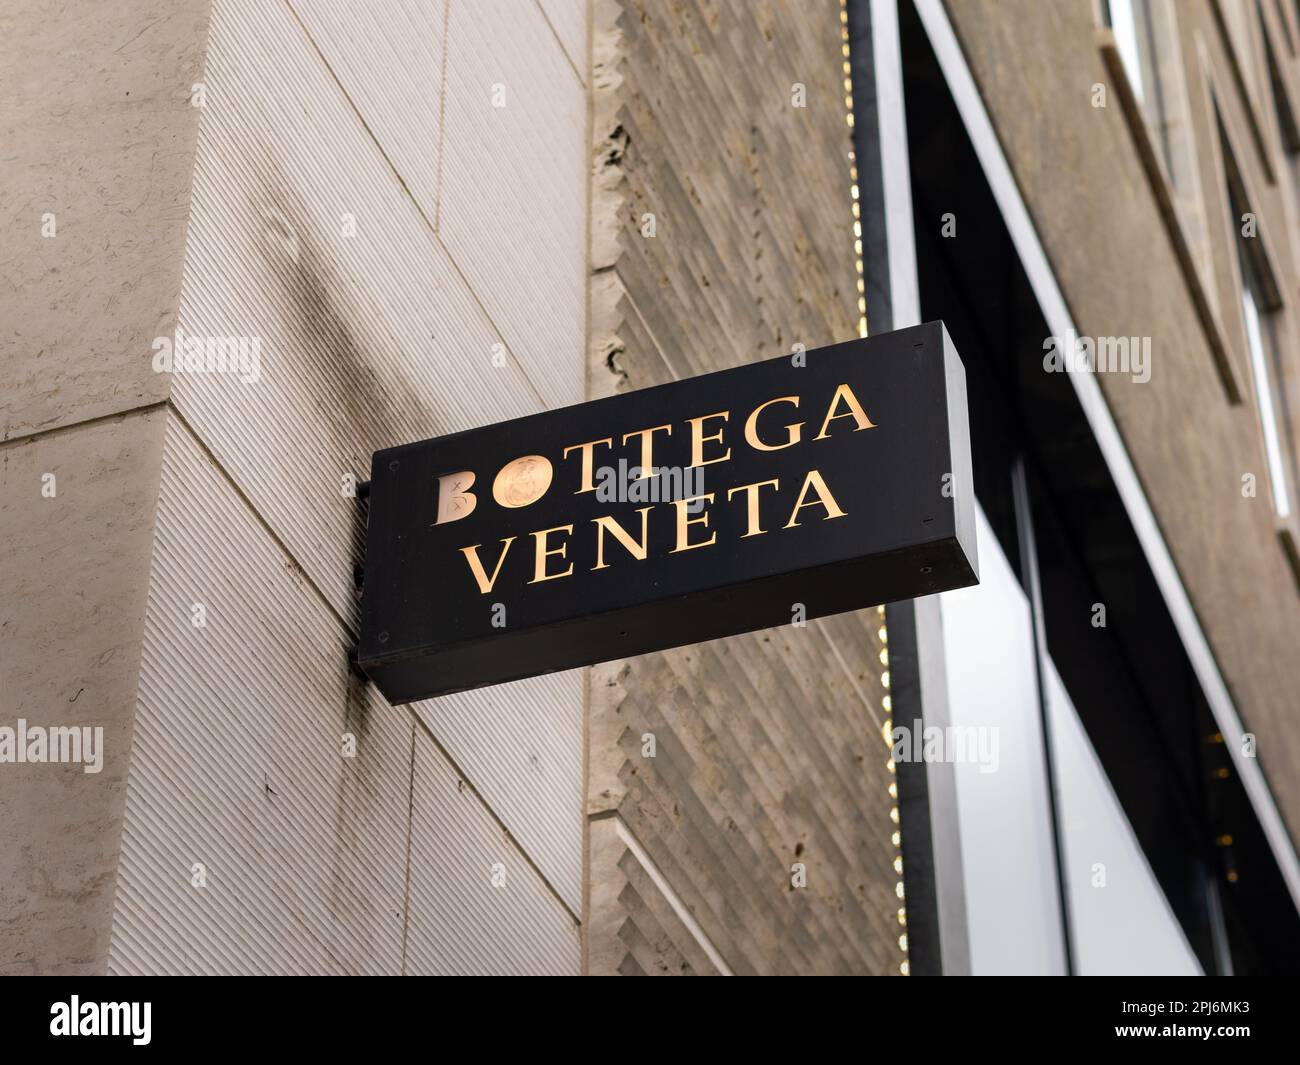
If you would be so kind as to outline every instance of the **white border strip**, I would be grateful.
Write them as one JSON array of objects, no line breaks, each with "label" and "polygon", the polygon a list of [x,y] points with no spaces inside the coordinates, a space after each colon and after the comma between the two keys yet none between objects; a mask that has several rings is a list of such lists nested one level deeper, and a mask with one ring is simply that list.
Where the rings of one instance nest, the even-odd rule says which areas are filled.
[{"label": "white border strip", "polygon": [[[1097,381],[1092,374],[1069,374],[1169,611],[1293,899],[1300,909],[1300,863],[1257,760],[1241,754],[1243,726],[1132,464]],[[1068,309],[998,140],[941,0],[913,0],[961,117],[1052,335],[1075,335]],[[873,0],[873,13],[885,4]],[[897,32],[896,13],[892,19],[895,36]]]},{"label": "white border strip", "polygon": [[886,245],[892,314],[891,328],[895,330],[920,323],[919,285],[916,262],[914,224],[910,184],[910,172],[897,8],[896,0],[870,0],[870,11],[876,88]]},{"label": "white border strip", "polygon": [[699,924],[676,893],[648,853],[634,836],[622,818],[616,815],[614,819],[617,834],[644,869],[669,905],[721,975],[730,976],[734,974]]},{"label": "white border strip", "polygon": [[[921,323],[918,280],[897,0],[869,0],[885,221],[886,255],[892,312],[891,328],[898,329]],[[931,761],[926,767],[941,972],[945,975],[971,974],[970,936],[954,765]],[[925,717],[933,723],[948,725],[950,718],[940,596],[928,596],[914,601],[919,680]]]}]

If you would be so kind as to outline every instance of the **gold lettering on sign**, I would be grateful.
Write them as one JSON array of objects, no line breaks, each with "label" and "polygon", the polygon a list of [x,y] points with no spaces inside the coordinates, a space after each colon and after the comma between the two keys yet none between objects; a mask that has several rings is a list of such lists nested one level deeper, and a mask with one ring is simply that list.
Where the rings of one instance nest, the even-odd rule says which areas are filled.
[{"label": "gold lettering on sign", "polygon": [[765,444],[759,439],[756,425],[759,414],[766,408],[777,403],[791,403],[797,408],[799,404],[799,396],[785,396],[775,398],[761,404],[752,411],[745,422],[744,433],[746,442],[756,450],[765,451],[780,450],[800,442],[803,422],[788,424],[784,427],[787,432],[787,442],[773,445]]},{"label": "gold lettering on sign", "polygon": [[[783,528],[797,527],[799,523],[797,519],[799,510],[806,506],[821,505],[827,510],[826,520],[846,516],[845,512],[840,508],[828,489],[820,472],[812,469],[806,476],[789,521]],[[805,501],[810,487],[817,493],[817,499]]]},{"label": "gold lettering on sign", "polygon": [[480,590],[481,594],[488,594],[492,589],[500,572],[509,547],[514,540],[514,535],[502,540],[502,548],[490,580],[487,576],[478,555],[479,544],[473,545],[460,549],[467,559],[472,572]]},{"label": "gold lettering on sign", "polygon": [[716,541],[716,531],[712,533],[707,541],[691,543],[689,539],[689,530],[692,525],[700,524],[707,528],[708,524],[708,514],[705,510],[697,517],[688,517],[688,507],[691,503],[702,500],[712,503],[714,498],[713,492],[672,501],[677,510],[676,519],[677,546],[669,552],[676,553],[691,549],[713,545]]},{"label": "gold lettering on sign", "polygon": [[[828,436],[828,427],[832,421],[845,417],[853,417],[856,424],[856,431],[875,427],[868,417],[848,384],[840,384],[833,396],[820,432],[814,439],[822,439]],[[835,413],[842,399],[849,409],[842,413]]]},{"label": "gold lettering on sign", "polygon": [[612,517],[607,515],[592,519],[597,528],[596,565],[591,569],[609,568],[603,557],[604,534],[607,529],[621,545],[637,560],[646,560],[648,551],[648,514],[653,507],[646,506],[637,510],[641,517],[641,538],[639,543]]},{"label": "gold lettering on sign", "polygon": [[722,428],[715,434],[705,435],[703,431],[704,422],[710,419],[719,418],[725,421],[729,419],[729,411],[724,411],[687,419],[691,426],[691,461],[689,465],[692,468],[729,460],[731,453],[729,446],[723,455],[707,459],[703,457],[704,443],[709,442],[722,442],[723,436]]},{"label": "gold lettering on sign", "polygon": [[537,501],[549,488],[554,474],[550,461],[542,455],[528,455],[513,460],[501,468],[493,483],[493,496],[501,506],[509,508],[525,507]]},{"label": "gold lettering on sign", "polygon": [[467,517],[475,508],[477,501],[476,495],[468,490],[475,482],[475,474],[470,471],[463,471],[438,477],[437,512],[436,524],[442,524]]},{"label": "gold lettering on sign", "polygon": [[572,534],[574,527],[572,523],[531,533],[535,540],[535,576],[528,584],[534,584],[547,580],[570,576],[575,568],[571,562],[566,570],[558,573],[546,573],[547,560],[550,556],[557,555],[562,558],[567,557],[567,542],[555,548],[549,548],[546,543],[550,534],[556,532]]},{"label": "gold lettering on sign", "polygon": [[[709,515],[716,499],[743,501],[745,527],[738,531],[738,512],[727,512],[723,532],[738,539],[755,538],[776,530],[800,528],[806,508],[821,507],[823,521],[847,517],[819,469],[807,470],[791,507],[788,491],[794,482],[788,475],[702,492],[701,476],[687,471],[731,460],[734,447],[747,448],[727,435],[743,424],[744,445],[760,454],[785,450],[808,439],[826,440],[837,420],[852,419],[855,432],[875,427],[848,382],[835,386],[816,437],[808,438],[802,430],[817,423],[814,419],[800,420],[802,395],[779,395],[742,410],[733,427],[728,409],[595,439],[563,448],[564,459],[578,452],[578,494],[597,491],[595,449],[605,447],[604,462],[611,452],[639,456],[638,474],[623,502],[668,504],[675,508],[674,531],[668,531],[666,515],[657,520],[655,550],[674,554],[717,545],[720,536]],[[592,553],[592,572],[650,558],[650,513],[656,506],[645,505],[634,511],[640,518],[639,530],[629,514],[572,517],[572,523],[501,538],[496,560],[482,558],[482,544],[461,548],[480,593],[487,595],[495,590],[514,539],[532,536],[534,543],[531,585],[573,576],[580,558],[585,568]],[[509,512],[536,504],[554,484],[553,458],[529,453],[504,464],[494,478],[489,506],[496,513],[493,502]],[[483,491],[470,491],[476,483],[473,471],[459,471],[438,478],[437,525],[459,520],[475,512]],[[641,490],[656,475],[655,450],[657,443],[662,457],[681,421],[688,426],[690,465],[658,474],[681,480],[680,491],[647,493]],[[524,561],[513,567],[511,580],[523,580]],[[763,413],[782,404],[792,409],[783,413]],[[620,476],[626,477],[626,463],[619,459]],[[781,513],[789,513],[784,526],[778,526]]]},{"label": "gold lettering on sign", "polygon": [[595,490],[593,452],[595,446],[601,445],[612,447],[612,438],[603,438],[565,448],[562,454],[566,459],[570,452],[577,450],[581,451],[581,487],[575,494],[579,494]]},{"label": "gold lettering on sign", "polygon": [[633,438],[638,436],[642,437],[640,466],[641,472],[637,479],[645,479],[652,476],[651,472],[654,466],[652,454],[653,444],[653,437],[656,432],[664,431],[671,435],[672,429],[671,425],[665,424],[625,434],[622,439],[625,444]]},{"label": "gold lettering on sign", "polygon": [[759,493],[762,487],[771,486],[779,491],[779,479],[772,479],[764,481],[730,488],[727,494],[728,501],[738,492],[745,492],[747,497],[747,530],[741,537],[745,538],[765,534],[760,525],[759,502]]}]

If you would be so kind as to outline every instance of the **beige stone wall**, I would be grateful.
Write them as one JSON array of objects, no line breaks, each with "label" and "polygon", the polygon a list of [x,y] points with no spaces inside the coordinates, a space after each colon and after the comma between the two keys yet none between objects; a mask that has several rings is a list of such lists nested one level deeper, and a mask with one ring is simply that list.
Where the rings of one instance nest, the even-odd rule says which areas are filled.
[{"label": "beige stone wall", "polygon": [[[901,962],[888,752],[883,736],[880,621],[872,610],[613,663],[592,669],[587,807],[590,833],[587,970],[596,973],[898,973]],[[839,6],[836,2],[727,4],[649,0],[597,0],[594,8],[592,395],[638,388],[859,335]],[[795,863],[806,867],[806,887],[791,887]],[[794,85],[804,85],[806,107],[792,106]],[[655,756],[644,756],[646,735],[654,736]]]},{"label": "beige stone wall", "polygon": [[[584,0],[403,0],[377,5],[327,0],[218,0],[190,5],[132,0],[115,5],[11,4],[1,17],[5,182],[3,319],[6,360],[3,531],[4,718],[105,725],[105,771],[92,777],[71,766],[0,768],[0,814],[11,830],[0,858],[0,970],[22,972],[578,972],[583,859],[583,676],[575,672],[395,709],[346,669],[357,625],[353,567],[362,561],[363,510],[346,486],[368,476],[371,451],[581,400],[585,381],[587,276],[587,18]],[[180,329],[185,336],[257,341],[256,373],[154,373],[152,341]],[[41,237],[43,212],[57,214],[58,239]],[[42,498],[43,473],[57,474],[58,497]]]},{"label": "beige stone wall", "polygon": [[[1293,837],[1300,833],[1300,734],[1295,717],[1300,665],[1294,646],[1300,627],[1300,588],[1281,534],[1295,535],[1295,521],[1277,522],[1271,509],[1261,425],[1252,394],[1220,153],[1209,100],[1215,94],[1282,290],[1287,390],[1297,411],[1300,394],[1296,182],[1273,111],[1255,5],[1229,0],[1180,0],[1175,6],[1190,122],[1177,132],[1193,142],[1204,225],[1184,206],[1184,226],[1218,317],[1242,401],[1233,405],[1159,207],[1160,195],[1142,165],[1129,122],[1099,45],[1093,4],[998,0],[999,18],[988,18],[988,0],[946,0],[946,6],[1079,331],[1086,336],[1152,336],[1151,382],[1137,385],[1124,375],[1098,375],[1105,394],[1246,729],[1257,734],[1259,759]],[[1293,100],[1300,76],[1275,10],[1263,4]],[[1099,82],[1112,89],[1107,108],[1091,106],[1092,87]],[[1244,473],[1258,477],[1258,496],[1242,498]]]},{"label": "beige stone wall", "polygon": [[165,421],[163,407],[171,381],[150,372],[151,341],[175,327],[198,117],[189,92],[202,67],[208,0],[123,0],[88,16],[82,3],[15,0],[0,12],[0,335],[0,653],[0,727],[103,728],[101,772],[86,774],[80,764],[0,764],[0,974],[97,973],[106,966]]}]

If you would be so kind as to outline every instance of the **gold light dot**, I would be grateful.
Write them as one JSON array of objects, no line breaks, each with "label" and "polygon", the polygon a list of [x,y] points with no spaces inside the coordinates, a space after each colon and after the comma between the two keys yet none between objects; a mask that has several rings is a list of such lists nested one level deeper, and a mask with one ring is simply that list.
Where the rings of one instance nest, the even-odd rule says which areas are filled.
[{"label": "gold light dot", "polygon": [[900,972],[902,976],[910,976],[910,967],[908,961],[904,960],[900,965]]},{"label": "gold light dot", "polygon": [[890,811],[890,817],[894,824],[899,824],[899,813],[897,807],[893,807]]},{"label": "gold light dot", "polygon": [[892,835],[891,840],[894,846],[897,847],[901,845],[901,836],[900,832],[896,831]]}]

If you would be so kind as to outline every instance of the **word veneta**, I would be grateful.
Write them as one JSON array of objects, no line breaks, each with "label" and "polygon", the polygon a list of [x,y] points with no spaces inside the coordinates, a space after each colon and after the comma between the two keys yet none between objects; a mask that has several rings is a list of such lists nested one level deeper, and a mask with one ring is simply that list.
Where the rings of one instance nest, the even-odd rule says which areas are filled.
[{"label": "word veneta", "polygon": [[[503,536],[496,545],[470,544],[459,549],[481,594],[491,594],[503,571],[532,572],[528,585],[572,576],[578,563],[576,540],[585,539],[585,565],[594,571],[608,568],[613,560],[646,561],[652,548],[674,554],[716,546],[718,533],[710,524],[710,507],[728,505],[739,508],[744,517],[742,539],[765,535],[773,528],[792,529],[806,520],[831,520],[847,516],[818,468],[811,468],[785,485],[780,477],[734,485],[721,492],[703,492],[636,509],[624,524],[611,515],[596,516],[581,533],[572,522],[523,534],[524,542],[531,537],[527,570],[507,562],[520,536]],[[657,425],[622,434],[565,446],[559,458],[560,475],[575,496],[596,491],[596,462],[612,459],[616,448],[630,449],[639,461],[639,479],[656,476],[655,447],[682,431],[689,442],[690,470],[731,462],[734,448],[746,447],[758,452],[775,452],[828,439],[834,433],[861,432],[875,427],[849,384],[837,385],[820,419],[818,432],[805,442],[805,421],[797,420],[801,401],[798,395],[779,396],[763,402],[739,420],[724,410],[685,419],[683,423]],[[503,465],[492,483],[491,499],[504,509],[526,508],[547,493],[556,479],[555,467],[546,455],[526,455]],[[465,470],[438,477],[437,525],[463,520],[476,510],[484,493],[475,490],[476,473]],[[651,519],[653,510],[673,511],[669,523]],[[659,529],[660,542],[652,545],[651,528]]]}]

